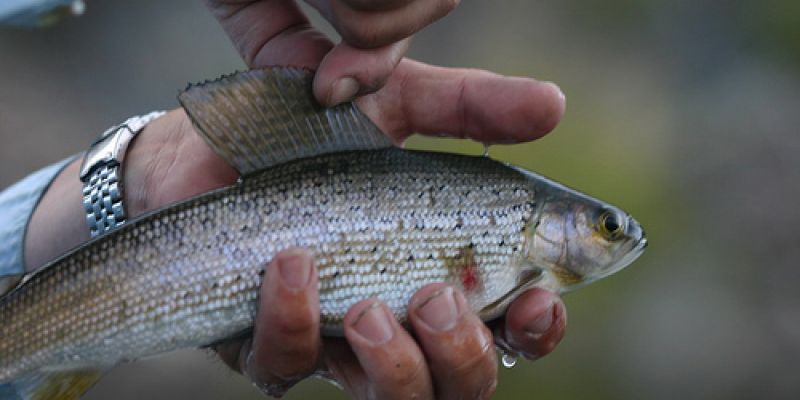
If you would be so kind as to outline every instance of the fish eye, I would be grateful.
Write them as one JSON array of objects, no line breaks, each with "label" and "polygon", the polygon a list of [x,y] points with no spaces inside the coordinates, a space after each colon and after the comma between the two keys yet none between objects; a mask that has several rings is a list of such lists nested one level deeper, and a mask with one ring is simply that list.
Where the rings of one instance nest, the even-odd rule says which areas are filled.
[{"label": "fish eye", "polygon": [[624,233],[624,226],[617,213],[605,209],[600,215],[598,219],[597,228],[598,232],[607,240],[614,241],[621,239]]}]

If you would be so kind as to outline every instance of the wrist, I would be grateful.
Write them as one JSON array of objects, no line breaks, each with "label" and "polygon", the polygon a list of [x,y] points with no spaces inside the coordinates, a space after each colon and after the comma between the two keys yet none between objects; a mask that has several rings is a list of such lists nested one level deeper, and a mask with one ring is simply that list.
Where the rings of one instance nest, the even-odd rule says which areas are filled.
[{"label": "wrist", "polygon": [[[130,143],[122,168],[123,202],[129,219],[174,202],[235,182],[238,176],[235,171],[213,152],[197,134],[182,109],[176,109],[153,121]],[[79,178],[80,158],[67,166],[54,180],[35,209],[30,221],[25,239],[26,269],[31,272],[89,239],[89,231],[82,203],[82,184]]]},{"label": "wrist", "polygon": [[130,216],[134,217],[142,214],[205,192],[235,183],[238,173],[216,154],[196,132],[183,109],[175,109],[148,125],[131,144],[123,168],[125,191],[124,195]]}]

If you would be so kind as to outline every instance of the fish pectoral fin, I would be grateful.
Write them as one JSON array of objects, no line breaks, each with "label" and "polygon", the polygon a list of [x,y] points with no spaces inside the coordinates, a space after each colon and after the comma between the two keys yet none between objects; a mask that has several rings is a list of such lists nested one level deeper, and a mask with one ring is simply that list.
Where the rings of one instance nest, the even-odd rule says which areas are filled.
[{"label": "fish pectoral fin", "polygon": [[517,285],[502,296],[478,311],[478,315],[483,321],[487,322],[503,316],[511,303],[525,291],[534,287],[545,287],[541,284],[546,281],[546,273],[542,268],[532,268],[523,275]]},{"label": "fish pectoral fin", "polygon": [[7,384],[0,384],[0,400],[76,400],[92,387],[103,375],[105,371],[90,369],[50,372],[37,372]]},{"label": "fish pectoral fin", "polygon": [[272,67],[230,74],[215,80],[190,86],[177,97],[199,133],[214,151],[234,167],[244,176],[269,167],[298,159],[336,152],[356,150],[371,150],[393,146],[387,136],[352,103],[346,103],[330,108],[323,108],[315,102],[312,92],[313,72],[302,68],[286,67]]}]

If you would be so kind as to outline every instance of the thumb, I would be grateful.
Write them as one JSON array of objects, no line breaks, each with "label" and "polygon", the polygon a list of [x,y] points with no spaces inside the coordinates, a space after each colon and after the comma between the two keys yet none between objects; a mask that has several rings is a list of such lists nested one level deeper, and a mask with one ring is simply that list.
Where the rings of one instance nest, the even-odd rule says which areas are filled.
[{"label": "thumb", "polygon": [[364,49],[356,48],[344,42],[339,43],[324,57],[317,71],[313,85],[314,96],[322,105],[330,107],[351,100],[355,97],[377,91],[385,84],[404,55],[409,48],[410,38],[406,38],[386,46],[370,49]]}]

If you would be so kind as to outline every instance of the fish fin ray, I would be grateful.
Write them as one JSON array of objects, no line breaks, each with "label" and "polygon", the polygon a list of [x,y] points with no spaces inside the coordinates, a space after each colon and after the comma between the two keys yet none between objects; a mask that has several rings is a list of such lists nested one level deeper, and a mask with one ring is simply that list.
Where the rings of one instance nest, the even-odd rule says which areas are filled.
[{"label": "fish fin ray", "polygon": [[345,103],[332,108],[323,108],[314,101],[312,91],[313,72],[305,69],[290,67],[273,67],[236,73],[213,80],[190,86],[177,97],[198,131],[215,152],[228,162],[244,176],[260,170],[297,159],[342,151],[379,149],[393,146],[389,138],[352,103]]},{"label": "fish fin ray", "polygon": [[0,400],[76,400],[92,387],[103,375],[104,371],[92,369],[79,369],[81,370],[43,372],[39,372],[31,374],[7,384],[0,384]]}]

